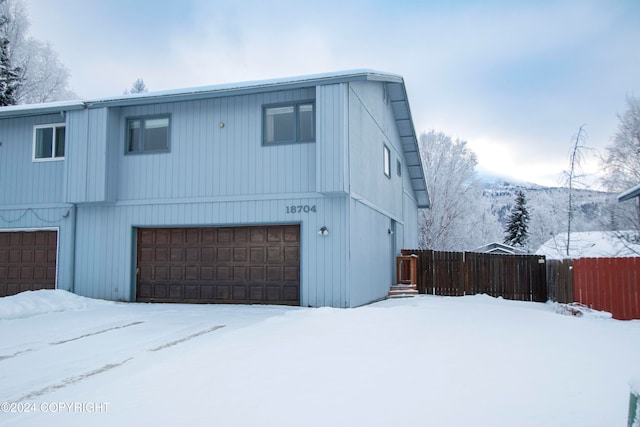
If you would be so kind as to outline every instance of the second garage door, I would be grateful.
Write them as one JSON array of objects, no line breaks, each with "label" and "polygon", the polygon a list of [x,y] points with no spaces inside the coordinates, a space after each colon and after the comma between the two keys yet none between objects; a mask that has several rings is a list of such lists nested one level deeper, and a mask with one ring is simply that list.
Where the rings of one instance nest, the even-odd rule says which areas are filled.
[{"label": "second garage door", "polygon": [[300,305],[300,225],[273,225],[268,226],[234,227],[166,228],[137,229],[137,302],[166,302]]}]

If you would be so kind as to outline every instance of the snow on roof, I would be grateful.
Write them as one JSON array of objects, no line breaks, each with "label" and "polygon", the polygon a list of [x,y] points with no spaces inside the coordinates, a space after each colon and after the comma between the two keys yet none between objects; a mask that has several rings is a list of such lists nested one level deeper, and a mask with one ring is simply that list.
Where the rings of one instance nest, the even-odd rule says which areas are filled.
[{"label": "snow on roof", "polygon": [[536,254],[545,256],[550,259],[578,258],[597,257],[633,257],[640,256],[640,242],[636,233],[629,231],[592,231],[588,232],[575,232],[571,233],[569,257],[566,252],[567,238],[567,233],[559,233],[543,244],[536,252]]},{"label": "snow on roof", "polygon": [[119,102],[131,103],[137,101],[150,100],[160,98],[195,95],[204,94],[223,93],[235,91],[252,91],[264,88],[272,88],[275,86],[285,86],[299,84],[312,84],[321,81],[336,81],[360,79],[390,81],[401,83],[403,79],[401,75],[366,69],[349,70],[299,76],[230,83],[197,87],[174,89],[152,92],[140,93],[123,95],[112,97],[101,98],[85,101],[88,105]]},{"label": "snow on roof", "polygon": [[69,101],[63,101],[35,104],[24,104],[4,107],[0,107],[0,118],[6,118],[23,116],[36,115],[55,113],[84,108],[85,105],[83,101],[79,100],[71,100]]},{"label": "snow on roof", "polygon": [[638,186],[633,187],[618,195],[617,200],[618,198],[618,202],[622,202],[630,199],[636,197],[640,196],[640,185],[636,185]]}]

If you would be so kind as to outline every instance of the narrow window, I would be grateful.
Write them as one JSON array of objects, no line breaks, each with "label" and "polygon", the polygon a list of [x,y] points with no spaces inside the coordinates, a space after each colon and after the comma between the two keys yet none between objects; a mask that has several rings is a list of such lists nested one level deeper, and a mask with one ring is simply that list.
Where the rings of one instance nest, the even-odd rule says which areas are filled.
[{"label": "narrow window", "polygon": [[264,107],[263,120],[263,143],[268,144],[293,143],[300,142],[313,142],[315,139],[315,122],[314,103],[297,103],[285,105],[270,106]]},{"label": "narrow window", "polygon": [[42,161],[63,160],[65,152],[65,124],[49,124],[47,125],[39,125],[34,127],[34,135],[33,158],[34,161]]},{"label": "narrow window", "polygon": [[384,172],[385,176],[386,176],[390,178],[391,176],[391,168],[390,164],[391,166],[390,158],[391,160],[390,152],[389,148],[385,145],[383,145],[383,158],[384,166],[383,164]]},{"label": "narrow window", "polygon": [[159,117],[137,118],[128,118],[126,124],[126,140],[127,153],[159,152],[168,151],[169,147],[169,132],[170,118],[167,116]]}]

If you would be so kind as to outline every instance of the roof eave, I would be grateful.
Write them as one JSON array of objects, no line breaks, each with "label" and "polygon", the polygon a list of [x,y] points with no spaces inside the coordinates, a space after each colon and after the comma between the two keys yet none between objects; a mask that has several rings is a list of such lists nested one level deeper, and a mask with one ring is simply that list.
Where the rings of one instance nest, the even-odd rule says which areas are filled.
[{"label": "roof eave", "polygon": [[640,196],[640,185],[637,186],[632,188],[624,192],[617,196],[618,203],[619,202],[621,202],[629,200],[636,197]]}]

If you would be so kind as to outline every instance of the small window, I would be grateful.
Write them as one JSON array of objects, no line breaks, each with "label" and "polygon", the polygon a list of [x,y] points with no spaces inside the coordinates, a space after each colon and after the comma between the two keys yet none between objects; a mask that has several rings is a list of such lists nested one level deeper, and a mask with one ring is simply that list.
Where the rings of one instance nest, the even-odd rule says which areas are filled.
[{"label": "small window", "polygon": [[126,126],[127,153],[159,152],[168,151],[169,147],[169,116],[162,116],[160,117],[134,118],[127,119]]},{"label": "small window", "polygon": [[49,124],[47,125],[39,125],[34,127],[34,135],[33,158],[34,161],[42,161],[63,160],[65,152],[65,124]]},{"label": "small window", "polygon": [[385,177],[386,176],[390,178],[391,176],[391,163],[390,158],[391,160],[390,152],[389,148],[385,145],[383,147],[383,159],[384,165],[383,165]]},{"label": "small window", "polygon": [[300,142],[313,142],[315,139],[315,121],[314,104],[309,102],[274,106],[265,107],[263,117],[263,140],[265,144],[293,143]]},{"label": "small window", "polygon": [[396,167],[396,171],[398,176],[401,177],[402,173],[402,165],[400,161],[398,160],[397,159]]}]

